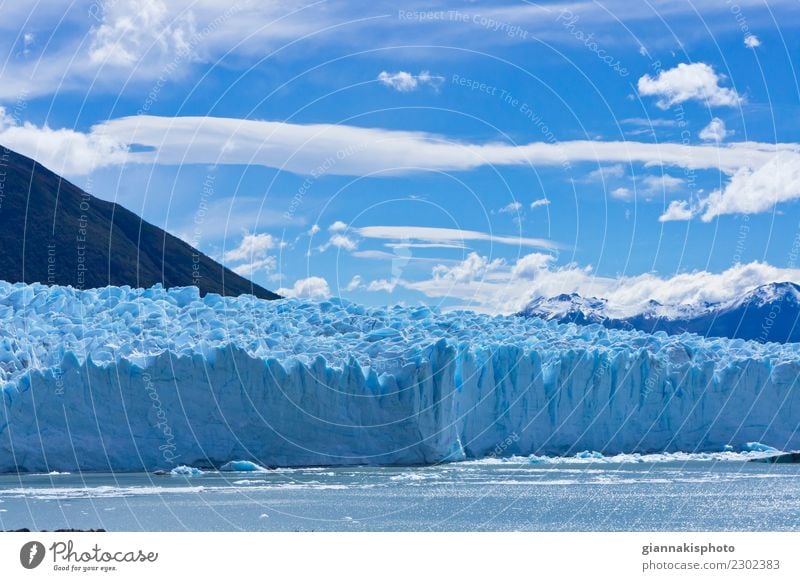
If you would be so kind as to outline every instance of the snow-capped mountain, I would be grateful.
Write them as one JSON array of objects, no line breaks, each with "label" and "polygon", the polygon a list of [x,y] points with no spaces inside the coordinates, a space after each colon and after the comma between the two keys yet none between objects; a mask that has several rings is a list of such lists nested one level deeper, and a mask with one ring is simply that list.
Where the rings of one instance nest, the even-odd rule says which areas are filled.
[{"label": "snow-capped mountain", "polygon": [[640,330],[652,333],[662,331],[672,335],[687,332],[707,336],[735,338],[765,342],[800,342],[800,286],[789,281],[759,286],[735,300],[717,303],[705,302],[695,304],[665,305],[651,300],[638,314],[631,316],[616,316],[605,299],[581,297],[577,294],[564,294],[553,297],[541,297],[531,301],[519,315],[537,317],[550,321],[583,325],[600,324],[612,329]]}]

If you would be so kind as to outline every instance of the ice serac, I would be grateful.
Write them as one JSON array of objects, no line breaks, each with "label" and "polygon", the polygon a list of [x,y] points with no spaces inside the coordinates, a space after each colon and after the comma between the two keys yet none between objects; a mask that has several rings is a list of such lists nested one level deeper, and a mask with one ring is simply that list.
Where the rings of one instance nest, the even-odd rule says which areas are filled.
[{"label": "ice serac", "polygon": [[118,286],[80,292],[66,287],[0,283],[0,381],[3,401],[0,416],[0,471],[149,470],[187,466],[219,468],[234,460],[269,466],[368,464],[423,464],[493,455],[571,455],[586,449],[604,453],[721,450],[728,445],[738,449],[755,440],[784,450],[800,448],[800,346],[610,330],[598,325],[562,325],[535,318],[493,317],[467,312],[442,313],[426,307],[367,308],[341,300],[310,302],[295,300],[265,301],[250,297],[200,296],[196,288],[138,290]]}]

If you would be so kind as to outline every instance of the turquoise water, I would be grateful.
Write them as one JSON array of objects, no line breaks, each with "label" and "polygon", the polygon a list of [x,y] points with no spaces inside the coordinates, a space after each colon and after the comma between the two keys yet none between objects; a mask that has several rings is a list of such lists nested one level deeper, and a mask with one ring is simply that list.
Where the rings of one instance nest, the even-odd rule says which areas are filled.
[{"label": "turquoise water", "polygon": [[118,474],[0,475],[0,529],[103,528],[114,531],[156,530],[161,531],[481,531],[790,530],[800,530],[800,465],[778,465],[737,461],[695,460],[626,463],[584,461],[559,463],[501,462],[471,462],[429,467],[403,468],[352,467],[346,468],[319,468],[231,473],[210,472],[194,477],[142,474]]}]

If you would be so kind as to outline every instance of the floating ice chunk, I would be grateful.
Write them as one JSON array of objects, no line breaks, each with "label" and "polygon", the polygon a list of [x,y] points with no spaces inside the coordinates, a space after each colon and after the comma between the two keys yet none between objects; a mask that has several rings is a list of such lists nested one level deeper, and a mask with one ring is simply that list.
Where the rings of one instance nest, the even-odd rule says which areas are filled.
[{"label": "floating ice chunk", "polygon": [[600,452],[594,451],[584,451],[577,454],[576,453],[576,457],[582,459],[602,459],[605,457]]},{"label": "floating ice chunk", "polygon": [[180,465],[172,469],[169,473],[173,476],[180,476],[189,477],[200,476],[204,474],[199,468],[184,465]]},{"label": "floating ice chunk", "polygon": [[780,451],[774,447],[757,442],[746,442],[742,449],[745,451],[758,452],[768,452],[772,453]]},{"label": "floating ice chunk", "polygon": [[268,472],[267,469],[253,462],[244,460],[237,460],[228,462],[221,467],[219,471],[228,472]]}]

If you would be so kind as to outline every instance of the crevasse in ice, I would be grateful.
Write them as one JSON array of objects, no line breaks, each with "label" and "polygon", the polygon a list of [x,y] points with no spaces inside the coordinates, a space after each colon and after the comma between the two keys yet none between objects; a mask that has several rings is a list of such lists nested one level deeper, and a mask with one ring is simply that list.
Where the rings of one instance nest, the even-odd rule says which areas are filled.
[{"label": "crevasse in ice", "polygon": [[0,470],[148,470],[180,466],[219,467],[230,461],[248,460],[266,466],[365,464],[422,464],[490,456],[535,455],[572,455],[587,449],[607,454],[673,451],[716,451],[757,441],[782,449],[800,449],[799,346],[608,330],[598,325],[581,327],[518,317],[493,317],[465,311],[443,313],[425,306],[368,308],[341,300],[311,302],[296,300],[262,301],[249,296],[226,298],[211,294],[201,298],[195,287],[136,289],[117,287],[88,290],[0,282],[0,382],[3,402],[0,417]]}]

